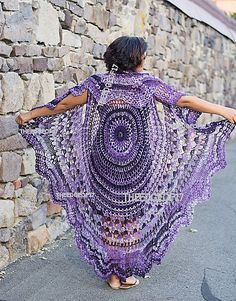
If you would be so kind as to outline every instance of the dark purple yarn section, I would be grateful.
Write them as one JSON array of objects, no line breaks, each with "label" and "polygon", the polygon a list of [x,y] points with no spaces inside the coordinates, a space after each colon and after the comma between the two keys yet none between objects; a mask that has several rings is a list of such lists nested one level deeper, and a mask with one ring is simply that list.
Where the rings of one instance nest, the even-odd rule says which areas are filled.
[{"label": "dark purple yarn section", "polygon": [[[101,92],[105,85],[104,81],[109,77],[108,73],[93,74],[80,84],[73,87],[41,107],[45,106],[52,109],[69,94],[76,96],[88,90],[88,98],[85,106],[78,106],[59,114],[37,118],[20,127],[20,133],[35,151],[36,157],[36,171],[48,180],[52,200],[65,208],[68,220],[75,233],[75,241],[81,254],[81,258],[93,266],[97,275],[105,280],[115,273],[123,280],[131,275],[145,276],[150,270],[153,263],[160,264],[180,228],[191,224],[195,205],[209,200],[211,196],[211,177],[226,166],[225,145],[236,125],[227,120],[215,121],[199,127],[196,122],[201,113],[187,108],[179,107],[176,104],[180,97],[187,94],[148,73],[124,72],[115,76],[113,86],[107,95],[106,104],[99,103]],[[160,112],[157,107],[158,102],[163,107]]]}]

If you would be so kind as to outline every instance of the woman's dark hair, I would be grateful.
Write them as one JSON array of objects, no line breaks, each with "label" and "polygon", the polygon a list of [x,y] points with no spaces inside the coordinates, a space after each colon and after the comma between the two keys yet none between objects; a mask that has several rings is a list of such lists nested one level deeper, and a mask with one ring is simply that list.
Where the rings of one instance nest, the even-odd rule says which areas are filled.
[{"label": "woman's dark hair", "polygon": [[106,66],[109,72],[111,69],[113,64],[115,64],[119,67],[118,72],[121,71],[131,70],[134,71],[137,66],[141,64],[143,56],[147,49],[147,44],[144,39],[140,37],[135,37],[123,36],[114,40],[108,47],[104,55],[104,59]]}]

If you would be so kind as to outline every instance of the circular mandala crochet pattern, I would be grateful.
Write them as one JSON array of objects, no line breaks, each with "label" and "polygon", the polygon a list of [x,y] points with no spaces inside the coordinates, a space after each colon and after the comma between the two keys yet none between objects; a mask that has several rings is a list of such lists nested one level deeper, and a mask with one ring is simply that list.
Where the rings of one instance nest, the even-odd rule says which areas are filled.
[{"label": "circular mandala crochet pattern", "polygon": [[[201,113],[185,107],[175,105],[180,97],[187,94],[149,73],[133,72],[122,72],[115,75],[111,86],[104,99],[101,96],[110,73],[97,73],[87,78],[80,84],[70,88],[46,104],[32,108],[46,107],[53,110],[61,100],[70,94],[77,96],[87,91],[87,102],[84,106],[78,105],[62,113],[38,117],[19,127],[20,133],[35,151],[36,157],[36,171],[48,181],[48,188],[53,202],[60,204],[66,211],[68,221],[74,232],[74,238],[82,259],[92,265],[97,275],[103,279],[107,279],[114,273],[123,280],[132,275],[145,276],[154,264],[160,264],[180,228],[191,224],[193,218],[194,208],[197,203],[209,201],[211,196],[211,177],[226,166],[225,145],[236,125],[226,120],[214,121],[201,126],[196,123]],[[160,111],[157,105],[162,106]]]}]

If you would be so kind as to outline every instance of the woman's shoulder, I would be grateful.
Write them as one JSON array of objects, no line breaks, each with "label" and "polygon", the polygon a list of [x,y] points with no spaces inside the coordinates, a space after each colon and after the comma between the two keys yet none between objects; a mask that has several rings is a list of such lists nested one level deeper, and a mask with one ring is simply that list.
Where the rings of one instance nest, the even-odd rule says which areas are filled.
[{"label": "woman's shoulder", "polygon": [[[138,78],[146,80],[156,80],[160,79],[156,76],[146,71],[140,72],[127,72],[123,71],[125,72],[116,73],[116,77],[119,78]],[[104,79],[110,75],[110,73],[108,72],[97,72],[93,74],[89,77],[92,79],[100,80]]]},{"label": "woman's shoulder", "polygon": [[[154,88],[156,87],[163,82],[159,77],[146,71],[142,71],[144,72],[126,72],[116,73],[116,77],[112,79],[113,82],[119,85],[123,86],[141,86],[149,88]],[[110,73],[108,72],[96,72],[86,78],[86,82],[88,82],[90,87],[95,87],[99,88],[104,85],[104,84],[109,78]]]}]

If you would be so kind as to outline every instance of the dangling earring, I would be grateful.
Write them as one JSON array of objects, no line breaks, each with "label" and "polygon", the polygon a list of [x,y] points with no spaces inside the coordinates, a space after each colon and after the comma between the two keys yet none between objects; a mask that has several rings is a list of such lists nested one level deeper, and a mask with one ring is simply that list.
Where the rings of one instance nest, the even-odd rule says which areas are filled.
[{"label": "dangling earring", "polygon": [[98,105],[102,105],[106,103],[106,101],[109,91],[110,88],[112,88],[113,80],[114,82],[115,72],[120,68],[115,64],[113,64],[109,73],[109,75],[105,80],[104,82],[105,86],[103,90],[102,91]]},{"label": "dangling earring", "polygon": [[119,67],[115,64],[112,64],[111,71],[115,72],[118,71]]}]

